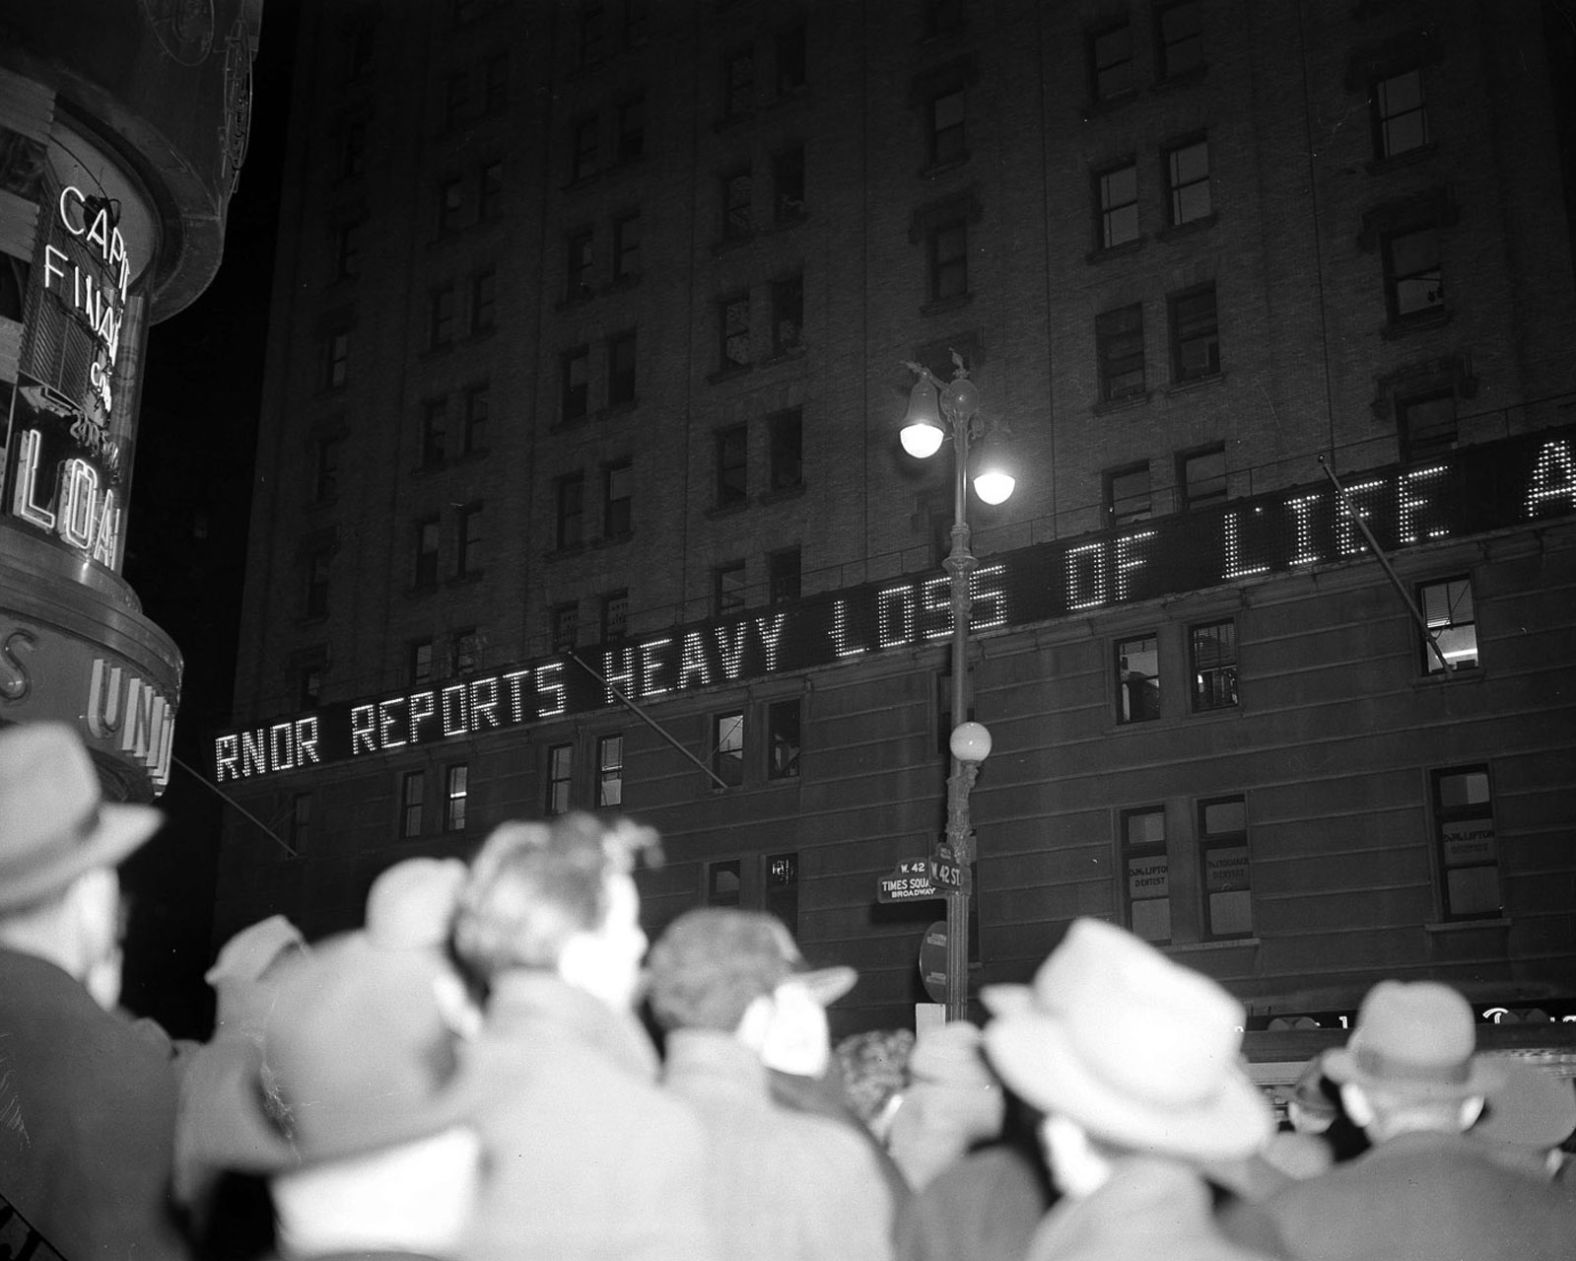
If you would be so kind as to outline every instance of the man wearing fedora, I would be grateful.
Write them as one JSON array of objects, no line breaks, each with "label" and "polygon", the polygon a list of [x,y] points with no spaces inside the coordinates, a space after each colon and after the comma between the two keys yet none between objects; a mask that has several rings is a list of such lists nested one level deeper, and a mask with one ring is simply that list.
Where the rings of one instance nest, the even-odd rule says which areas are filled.
[{"label": "man wearing fedora", "polygon": [[1214,1224],[1207,1168],[1256,1153],[1273,1129],[1271,1109],[1240,1064],[1243,1007],[1205,976],[1177,965],[1136,936],[1097,919],[1076,919],[1028,986],[987,986],[980,996],[993,1017],[985,1028],[985,1051],[1006,1085],[1043,1114],[1039,1133],[1060,1198],[1036,1231],[1027,1256],[1029,1261],[1160,1258],[1166,1261],[1245,1261],[1261,1255],[1229,1243]]},{"label": "man wearing fedora", "polygon": [[1499,1084],[1498,1072],[1475,1052],[1473,1011],[1461,994],[1441,983],[1385,981],[1364,997],[1352,1037],[1325,1059],[1325,1073],[1339,1085],[1342,1105],[1373,1143],[1368,1152],[1317,1177],[1290,1184],[1257,1205],[1238,1205],[1224,1221],[1230,1235],[1306,1261],[1384,1258],[1390,1261],[1437,1261],[1442,1258],[1566,1261],[1576,1252],[1576,1212],[1543,1180],[1505,1166],[1485,1143],[1466,1134]]},{"label": "man wearing fedora", "polygon": [[0,728],[0,1196],[66,1259],[133,1255],[143,1261],[185,1257],[189,1251],[173,1214],[171,1193],[178,1083],[168,1046],[149,1038],[119,1013],[121,898],[116,866],[158,830],[163,816],[151,807],[105,801],[89,754],[75,730],[63,724],[43,723]]},{"label": "man wearing fedora", "polygon": [[702,907],[677,917],[653,945],[648,962],[649,1000],[653,1016],[666,1033],[665,1080],[668,1088],[693,1106],[710,1139],[707,1194],[723,1255],[767,1261],[879,1261],[890,1256],[891,1198],[871,1145],[838,1121],[778,1106],[772,1100],[769,1069],[817,1080],[826,1073],[832,1053],[825,1007],[847,992],[858,978],[851,967],[810,969],[781,920],[760,911]]}]

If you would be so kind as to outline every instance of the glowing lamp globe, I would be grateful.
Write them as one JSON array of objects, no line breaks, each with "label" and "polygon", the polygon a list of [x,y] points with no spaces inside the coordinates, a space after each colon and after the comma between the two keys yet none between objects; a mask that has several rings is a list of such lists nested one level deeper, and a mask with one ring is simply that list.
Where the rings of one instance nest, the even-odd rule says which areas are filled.
[{"label": "glowing lamp globe", "polygon": [[936,453],[943,441],[945,435],[939,427],[928,423],[921,422],[905,426],[900,432],[900,440],[905,452],[917,458],[928,458]]},{"label": "glowing lamp globe", "polygon": [[991,754],[992,738],[987,728],[978,722],[967,721],[955,727],[950,735],[949,744],[952,755],[961,762],[978,763],[983,761]]},{"label": "glowing lamp globe", "polygon": [[974,480],[974,488],[976,493],[983,502],[989,505],[998,505],[1006,501],[1011,495],[1015,486],[1015,479],[1009,474],[998,470],[982,471]]}]

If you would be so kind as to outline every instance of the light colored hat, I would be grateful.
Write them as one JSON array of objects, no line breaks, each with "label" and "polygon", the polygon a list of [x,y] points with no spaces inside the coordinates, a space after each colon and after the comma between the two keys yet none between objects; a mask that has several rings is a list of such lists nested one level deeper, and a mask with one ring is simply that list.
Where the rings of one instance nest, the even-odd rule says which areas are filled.
[{"label": "light colored hat", "polygon": [[1494,1060],[1493,1067],[1501,1079],[1487,1094],[1483,1113],[1471,1130],[1472,1135],[1497,1142],[1546,1151],[1560,1146],[1576,1129],[1576,1091],[1572,1081],[1512,1055]]},{"label": "light colored hat", "polygon": [[1501,1079],[1474,1051],[1476,1043],[1473,1013],[1465,998],[1450,986],[1430,981],[1412,982],[1382,981],[1369,990],[1360,1007],[1354,1031],[1344,1047],[1333,1049],[1325,1057],[1325,1073],[1333,1082],[1438,1099],[1486,1095]]},{"label": "light colored hat", "polygon": [[467,867],[459,858],[416,857],[393,864],[378,875],[370,887],[365,910],[365,930],[374,944],[384,948],[415,949],[437,947],[447,940],[467,876]]},{"label": "light colored hat", "polygon": [[1038,970],[1031,985],[986,986],[980,996],[994,1017],[984,1030],[987,1055],[1006,1083],[1030,1104],[1073,1120],[1094,1136],[1122,1147],[1201,1160],[1241,1156],[1257,1148],[1274,1128],[1270,1106],[1240,1067],[1243,1007],[1213,980],[1175,963],[1136,936],[1102,921],[1081,917]]},{"label": "light colored hat", "polygon": [[219,951],[213,965],[204,975],[205,982],[215,987],[230,982],[252,982],[258,980],[286,949],[305,946],[305,942],[300,930],[283,914],[275,914],[237,931]]},{"label": "light colored hat", "polygon": [[0,912],[20,909],[64,891],[78,876],[91,869],[115,867],[162,826],[163,814],[150,806],[105,802],[90,756],[77,731],[62,722],[17,724],[0,729]]}]

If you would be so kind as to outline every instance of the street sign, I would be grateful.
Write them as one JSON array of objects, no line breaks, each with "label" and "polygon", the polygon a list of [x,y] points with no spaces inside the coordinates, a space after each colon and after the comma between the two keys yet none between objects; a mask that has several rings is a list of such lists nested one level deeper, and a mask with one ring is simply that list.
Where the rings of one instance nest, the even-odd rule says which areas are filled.
[{"label": "street sign", "polygon": [[891,874],[880,879],[878,891],[878,901],[884,903],[939,898],[945,896],[945,891],[932,882],[930,859],[920,858],[900,861]]},{"label": "street sign", "polygon": [[947,921],[941,920],[931,923],[926,931],[919,953],[919,970],[925,990],[933,1002],[945,1003],[947,990]]},{"label": "street sign", "polygon": [[956,863],[944,860],[933,859],[929,861],[930,876],[933,882],[945,890],[961,888],[961,869]]}]

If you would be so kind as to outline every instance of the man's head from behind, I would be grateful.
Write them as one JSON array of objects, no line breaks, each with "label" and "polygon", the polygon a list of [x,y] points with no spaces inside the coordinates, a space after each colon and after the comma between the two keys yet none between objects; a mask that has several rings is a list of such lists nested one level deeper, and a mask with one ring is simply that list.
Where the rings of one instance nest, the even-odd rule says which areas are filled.
[{"label": "man's head from behind", "polygon": [[0,940],[13,947],[52,960],[84,984],[103,1007],[114,1007],[120,991],[119,924],[120,900],[116,866],[158,830],[163,816],[151,807],[105,801],[89,754],[76,732],[64,723],[36,723],[0,728]]},{"label": "man's head from behind", "polygon": [[490,988],[503,974],[524,970],[552,973],[616,1007],[629,1007],[638,988],[639,964],[647,943],[638,923],[638,899],[631,872],[639,856],[659,857],[656,832],[625,820],[606,821],[578,812],[545,823],[509,822],[492,831],[473,863],[455,922],[453,938],[456,954],[481,986]]},{"label": "man's head from behind", "polygon": [[830,1045],[825,1007],[850,989],[858,977],[850,967],[810,969],[785,926],[770,914],[729,908],[699,908],[676,918],[654,944],[648,963],[649,997],[654,1018],[667,1030],[698,1029],[732,1033],[758,1053],[766,1066],[804,1077],[820,1077],[829,1065]]}]

